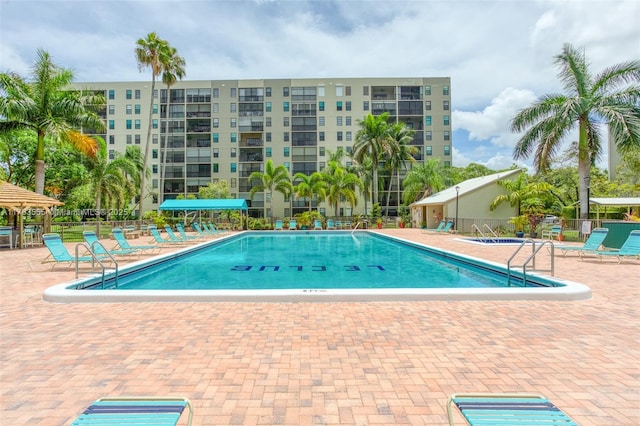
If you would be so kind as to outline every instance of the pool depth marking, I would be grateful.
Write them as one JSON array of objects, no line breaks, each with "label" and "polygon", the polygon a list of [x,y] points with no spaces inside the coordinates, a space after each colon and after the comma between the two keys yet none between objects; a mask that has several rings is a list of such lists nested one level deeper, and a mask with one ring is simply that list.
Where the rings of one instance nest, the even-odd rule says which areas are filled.
[{"label": "pool depth marking", "polygon": [[[329,270],[326,265],[314,265],[305,267],[301,265],[290,265],[286,268],[293,268],[298,272],[309,270],[313,272],[325,272]],[[262,265],[258,267],[259,272],[266,271],[279,272],[281,267],[278,265]],[[229,269],[232,271],[240,271],[244,272],[254,270],[254,265],[237,265]],[[357,271],[363,271],[358,265],[344,265],[343,270],[348,272]],[[379,271],[385,271],[384,267],[380,265],[366,265],[366,268],[371,268],[376,269]]]}]

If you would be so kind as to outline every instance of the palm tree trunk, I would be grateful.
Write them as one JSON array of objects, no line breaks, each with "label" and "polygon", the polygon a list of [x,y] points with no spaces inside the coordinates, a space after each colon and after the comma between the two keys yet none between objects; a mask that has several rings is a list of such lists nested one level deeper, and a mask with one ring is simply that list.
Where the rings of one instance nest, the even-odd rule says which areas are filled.
[{"label": "palm tree trunk", "polygon": [[100,218],[101,202],[101,197],[99,185],[97,189],[96,200],[96,234],[99,240],[100,236],[100,222],[101,216]]},{"label": "palm tree trunk", "polygon": [[[139,206],[139,219],[141,219],[144,213],[143,208],[143,202],[145,194],[146,176],[146,171],[148,167],[149,163],[150,147],[151,143],[153,111],[153,94],[155,90],[155,74],[152,74],[152,82],[151,86],[149,110],[148,128],[146,141],[145,146],[145,150],[143,160],[143,170],[141,178],[140,192],[139,199],[140,197]],[[167,105],[169,102],[169,93],[167,93]]]},{"label": "palm tree trunk", "polygon": [[44,189],[45,173],[44,168],[45,164],[44,159],[44,133],[38,129],[38,139],[35,156],[35,192],[42,195],[44,194]]},{"label": "palm tree trunk", "polygon": [[580,123],[578,149],[578,180],[580,207],[580,219],[588,219],[589,201],[590,171],[591,165],[591,161],[587,144],[587,139],[586,128],[581,118]]}]

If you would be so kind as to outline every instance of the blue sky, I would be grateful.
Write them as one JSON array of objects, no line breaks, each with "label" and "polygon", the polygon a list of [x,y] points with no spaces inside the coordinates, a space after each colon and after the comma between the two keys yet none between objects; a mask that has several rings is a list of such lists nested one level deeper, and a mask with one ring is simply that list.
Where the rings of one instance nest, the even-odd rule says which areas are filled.
[{"label": "blue sky", "polygon": [[[509,121],[518,110],[527,106],[539,96],[561,91],[552,59],[567,42],[584,49],[594,72],[623,61],[640,58],[640,0],[476,0],[370,1],[276,0],[190,1],[114,0],[97,2],[92,0],[0,0],[0,72],[13,71],[26,76],[39,48],[47,50],[58,65],[73,69],[77,81],[147,81],[151,76],[138,71],[133,52],[136,40],[153,31],[176,47],[186,61],[187,80],[266,78],[446,76],[452,78],[453,140],[454,165],[462,166],[475,161],[498,170],[513,164],[512,149],[519,137],[509,131]],[[531,160],[517,163],[529,166]]]}]

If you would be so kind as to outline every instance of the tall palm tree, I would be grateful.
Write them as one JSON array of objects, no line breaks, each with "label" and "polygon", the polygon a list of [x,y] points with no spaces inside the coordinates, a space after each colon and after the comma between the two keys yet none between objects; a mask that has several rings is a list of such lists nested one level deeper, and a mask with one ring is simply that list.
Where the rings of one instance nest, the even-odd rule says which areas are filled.
[{"label": "tall palm tree", "polygon": [[356,193],[356,189],[362,190],[362,183],[356,174],[349,172],[339,163],[334,161],[330,161],[327,166],[322,172],[324,179],[327,183],[327,189],[326,198],[330,205],[335,208],[335,217],[339,216],[339,208],[341,200],[346,200],[352,208],[356,206],[358,199]]},{"label": "tall palm tree", "polygon": [[538,204],[528,201],[531,200],[539,200],[547,197],[553,188],[548,182],[529,182],[528,175],[522,171],[515,180],[506,179],[495,182],[507,190],[508,194],[500,194],[493,199],[490,205],[490,211],[495,210],[498,206],[504,202],[509,202],[511,207],[517,207],[518,215],[520,215],[524,203],[530,206]]},{"label": "tall palm tree", "polygon": [[600,131],[603,124],[608,124],[610,136],[614,140],[619,152],[623,153],[634,147],[640,146],[640,84],[640,61],[634,60],[611,66],[594,76],[591,72],[583,50],[576,49],[571,44],[565,44],[561,53],[555,57],[555,64],[561,69],[558,75],[566,94],[554,94],[544,95],[531,106],[517,113],[510,124],[513,132],[525,132],[514,148],[514,159],[521,159],[534,155],[534,165],[538,171],[547,169],[551,160],[561,147],[561,142],[578,125],[578,168],[581,217],[586,219],[588,208],[588,182],[590,178],[590,167],[601,154],[602,148]]},{"label": "tall palm tree", "polygon": [[407,173],[403,182],[403,201],[407,205],[419,199],[441,190],[445,187],[445,182],[446,168],[441,165],[439,159],[430,159],[424,163],[415,165]]},{"label": "tall palm tree", "polygon": [[373,178],[372,174],[373,172],[372,161],[370,156],[365,156],[359,161],[354,161],[353,165],[350,169],[350,171],[357,175],[360,180],[362,184],[361,191],[364,201],[364,210],[365,214],[368,214],[368,210],[367,203],[372,197],[371,191]]},{"label": "tall palm tree", "polygon": [[378,170],[379,164],[384,158],[390,154],[390,148],[391,144],[389,134],[389,126],[388,122],[389,114],[385,112],[380,115],[376,116],[369,114],[364,119],[359,122],[360,128],[356,135],[356,139],[353,148],[353,155],[354,159],[362,164],[363,158],[368,155],[372,160],[372,170],[373,196],[372,201],[374,204],[378,203]]},{"label": "tall palm tree", "polygon": [[[177,55],[177,52],[166,40],[159,38],[155,32],[151,32],[144,38],[138,39],[134,50],[139,70],[142,71],[150,67],[152,73],[151,90],[149,110],[148,129],[144,153],[144,169],[148,169],[152,129],[154,93],[157,78],[162,75],[165,83],[172,81],[172,74],[176,77],[184,75],[184,59]],[[143,202],[145,195],[146,173],[143,173],[141,177],[140,190],[140,218],[143,214]],[[166,81],[164,74],[166,74]]]},{"label": "tall palm tree", "polygon": [[91,177],[91,193],[95,195],[95,208],[98,213],[96,222],[97,228],[96,233],[100,236],[100,211],[102,207],[102,200],[105,199],[112,201],[120,200],[133,190],[133,183],[127,179],[127,175],[134,176],[137,171],[136,164],[124,155],[117,155],[113,160],[109,161],[105,142],[100,137],[96,137],[99,148],[95,156],[88,158],[87,167]]},{"label": "tall palm tree", "polygon": [[[256,182],[252,187],[250,191],[250,199],[258,192],[265,192],[266,196],[268,193],[271,221],[273,225],[273,191],[281,192],[285,197],[293,192],[293,188],[288,171],[284,165],[275,166],[273,160],[269,159],[265,164],[265,169],[264,173],[260,172],[253,172],[249,177],[249,182]],[[266,204],[264,215],[266,216]]]},{"label": "tall palm tree", "polygon": [[391,151],[389,156],[389,160],[386,164],[390,172],[390,176],[386,202],[386,214],[388,214],[392,185],[394,177],[397,177],[398,188],[400,188],[400,175],[402,170],[406,170],[408,165],[416,163],[416,159],[412,156],[418,152],[418,148],[414,146],[409,145],[413,139],[415,132],[407,127],[403,122],[391,124],[389,130],[390,142],[390,147]]},{"label": "tall palm tree", "polygon": [[61,68],[54,64],[49,54],[43,50],[38,50],[37,57],[31,74],[32,80],[27,81],[15,73],[0,73],[0,133],[13,129],[29,129],[37,134],[37,143],[34,155],[35,165],[35,191],[40,194],[44,193],[45,173],[45,144],[52,143],[69,142],[79,150],[88,155],[95,155],[97,147],[94,139],[79,132],[82,127],[98,130],[104,130],[104,123],[95,110],[105,103],[104,97],[91,92],[68,90],[73,80],[73,74],[70,70]]},{"label": "tall palm tree", "polygon": [[300,198],[309,198],[308,208],[310,213],[312,210],[312,203],[314,196],[317,197],[318,201],[323,201],[326,196],[326,189],[327,185],[323,178],[322,174],[318,172],[314,172],[310,176],[303,173],[297,173],[294,177],[294,182],[297,182],[294,189],[295,194]]}]

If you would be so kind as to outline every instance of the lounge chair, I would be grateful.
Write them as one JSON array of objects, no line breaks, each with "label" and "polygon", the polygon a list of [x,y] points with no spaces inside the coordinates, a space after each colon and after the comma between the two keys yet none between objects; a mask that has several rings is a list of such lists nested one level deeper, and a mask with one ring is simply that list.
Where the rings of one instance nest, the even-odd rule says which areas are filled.
[{"label": "lounge chair", "polygon": [[335,230],[336,228],[336,227],[333,220],[327,220],[327,225],[326,229],[329,230]]},{"label": "lounge chair", "polygon": [[189,242],[190,240],[183,238],[177,236],[173,231],[169,225],[165,225],[165,231],[167,234],[167,240],[170,241],[178,243],[178,242],[185,243]]},{"label": "lounge chair", "polygon": [[281,220],[276,220],[274,227],[274,230],[283,230],[283,221]]},{"label": "lounge chair", "polygon": [[554,237],[557,238],[561,235],[562,231],[562,226],[560,225],[555,225],[550,228],[551,229],[546,229],[542,230],[541,234],[541,238],[544,239],[554,240]]},{"label": "lounge chair", "polygon": [[289,223],[289,230],[296,230],[297,228],[297,224],[296,220],[290,220]]},{"label": "lounge chair", "polygon": [[175,226],[183,240],[201,240],[205,237],[199,236],[191,236],[187,235],[182,224],[180,223],[179,223]]},{"label": "lounge chair", "polygon": [[192,425],[193,409],[189,399],[177,397],[110,397],[98,399],[81,414],[70,426],[97,425],[138,425],[177,425],[185,408],[189,410],[187,425]]},{"label": "lounge chair", "polygon": [[589,237],[582,246],[558,245],[554,244],[554,248],[557,252],[558,249],[562,253],[563,257],[566,257],[567,253],[571,251],[576,251],[580,256],[583,251],[594,251],[599,249],[606,237],[608,232],[608,228],[594,228],[592,232]]},{"label": "lounge chair", "polygon": [[335,228],[338,229],[342,229],[343,227],[343,225],[341,221],[336,221],[335,224]]},{"label": "lounge chair", "polygon": [[211,222],[210,223],[209,221],[208,226],[212,234],[217,234],[223,232],[223,231],[218,230],[216,226]]},{"label": "lounge chair", "polygon": [[321,220],[317,219],[315,220],[314,221],[314,230],[321,230],[323,229],[322,222]]},{"label": "lounge chair", "polygon": [[175,241],[175,240],[168,239],[164,239],[160,234],[158,230],[155,225],[149,225],[149,230],[156,243],[162,245],[184,245],[185,243],[184,241],[180,240]]},{"label": "lounge chair", "polygon": [[450,426],[454,426],[453,405],[457,408],[469,425],[556,425],[579,426],[576,422],[543,396],[534,394],[510,394],[470,393],[468,394],[454,394],[447,400],[447,413]]},{"label": "lounge chair", "polygon": [[201,237],[206,238],[214,234],[209,230],[209,229],[206,224],[202,224],[204,225],[204,230],[198,223],[194,222],[193,224],[192,222],[192,227]]},{"label": "lounge chair", "polygon": [[427,230],[425,230],[429,233],[449,233],[453,225],[453,221],[447,221],[445,225],[441,229],[435,228],[437,229]]},{"label": "lounge chair", "polygon": [[442,230],[445,226],[446,225],[446,221],[442,219],[436,228],[427,228],[420,230],[423,232],[438,232]]},{"label": "lounge chair", "polygon": [[94,231],[83,231],[83,238],[95,255],[100,255],[105,256],[109,255],[114,256],[126,256],[139,255],[138,251],[131,249],[121,249],[109,250],[102,244]]},{"label": "lounge chair", "polygon": [[620,249],[613,249],[605,251],[601,251],[597,250],[593,251],[585,251],[581,252],[581,259],[583,254],[596,254],[602,262],[604,257],[616,257],[619,263],[621,263],[623,259],[627,258],[634,259],[640,259],[640,230],[632,230]]},{"label": "lounge chair", "polygon": [[[76,262],[95,262],[94,258],[90,256],[78,256],[77,258],[69,253],[59,234],[55,233],[43,234],[43,241],[50,253],[41,263],[52,263],[52,270],[56,264],[61,264],[66,263],[70,266]],[[107,256],[104,255],[95,255],[101,260]]]},{"label": "lounge chair", "polygon": [[160,247],[156,245],[130,245],[122,229],[118,228],[112,228],[112,234],[117,243],[117,247],[123,250],[135,250],[139,251],[143,253],[150,252],[159,251]]},{"label": "lounge chair", "polygon": [[351,229],[351,222],[349,221],[345,221],[344,224],[344,228],[347,229]]}]

